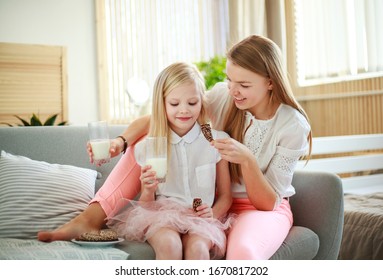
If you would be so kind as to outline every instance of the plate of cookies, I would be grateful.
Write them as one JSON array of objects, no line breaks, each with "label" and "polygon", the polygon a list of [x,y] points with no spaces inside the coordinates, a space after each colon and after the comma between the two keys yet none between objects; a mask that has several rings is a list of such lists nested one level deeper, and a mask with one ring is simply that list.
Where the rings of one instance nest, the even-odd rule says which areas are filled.
[{"label": "plate of cookies", "polygon": [[110,229],[103,229],[103,230],[91,232],[87,232],[82,234],[78,237],[71,240],[74,243],[83,246],[98,246],[96,247],[105,246],[111,246],[121,242],[125,240],[123,238],[119,238],[116,232]]}]

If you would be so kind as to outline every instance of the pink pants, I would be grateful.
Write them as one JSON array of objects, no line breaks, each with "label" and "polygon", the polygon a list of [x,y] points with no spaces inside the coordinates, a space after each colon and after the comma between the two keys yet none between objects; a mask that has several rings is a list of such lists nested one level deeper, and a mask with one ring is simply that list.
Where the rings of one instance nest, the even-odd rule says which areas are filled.
[{"label": "pink pants", "polygon": [[[292,225],[292,214],[288,200],[284,200],[278,208],[272,211],[260,211],[254,208],[248,199],[234,199],[230,212],[238,214],[237,221],[228,234],[228,242],[226,255],[226,259],[247,260],[265,260],[270,258],[279,248],[286,237]],[[107,217],[119,210],[121,198],[134,199],[140,191],[141,183],[139,178],[141,173],[141,168],[135,161],[133,148],[129,147],[127,151],[121,158],[108,177],[104,184],[96,194],[94,199],[89,203],[99,202]]]},{"label": "pink pants", "polygon": [[237,220],[228,235],[228,241],[227,246],[226,259],[231,260],[267,260],[277,251],[285,239],[292,225],[293,219],[292,214],[288,200],[284,199],[280,205],[273,211],[261,211],[256,209],[248,199],[233,199],[232,208],[228,211],[238,214]]},{"label": "pink pants", "polygon": [[134,199],[141,190],[141,183],[140,179],[141,171],[141,167],[137,163],[134,156],[134,151],[133,147],[129,147],[126,152],[121,158],[111,172],[103,185],[96,194],[94,198],[90,203],[99,202],[107,217],[111,215],[116,211],[118,211],[117,207],[122,206],[121,202],[121,198]]}]

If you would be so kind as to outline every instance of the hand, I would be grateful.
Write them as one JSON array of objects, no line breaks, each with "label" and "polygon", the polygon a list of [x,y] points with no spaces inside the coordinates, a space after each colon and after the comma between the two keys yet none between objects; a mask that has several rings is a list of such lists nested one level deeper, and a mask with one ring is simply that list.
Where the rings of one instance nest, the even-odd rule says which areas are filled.
[{"label": "hand", "polygon": [[212,208],[208,206],[208,205],[203,203],[195,209],[198,210],[195,212],[197,216],[204,218],[213,218],[213,212]]},{"label": "hand", "polygon": [[158,185],[158,181],[156,177],[156,172],[151,170],[151,166],[149,165],[145,165],[147,166],[143,166],[141,170],[141,174],[140,178],[142,186],[142,193],[145,193],[145,195],[150,195],[154,194],[156,190]]},{"label": "hand", "polygon": [[238,164],[241,164],[247,161],[252,155],[252,153],[246,146],[232,138],[228,138],[224,139],[218,139],[214,140],[213,146],[218,150],[221,155],[222,159],[223,159],[230,162]]},{"label": "hand", "polygon": [[[110,152],[111,158],[112,158],[119,155],[123,150],[124,145],[123,140],[119,138],[115,138],[110,140]],[[92,148],[89,141],[87,143],[87,151],[90,159],[90,163],[93,164],[94,162]]]}]

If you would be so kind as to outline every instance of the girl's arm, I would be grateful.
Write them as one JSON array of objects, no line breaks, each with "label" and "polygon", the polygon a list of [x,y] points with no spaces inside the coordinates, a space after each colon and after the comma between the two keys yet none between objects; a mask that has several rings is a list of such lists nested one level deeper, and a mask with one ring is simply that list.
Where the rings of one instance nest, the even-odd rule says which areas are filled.
[{"label": "girl's arm", "polygon": [[[147,134],[149,130],[150,120],[150,115],[140,117],[133,121],[128,127],[121,135],[126,139],[128,146],[132,145],[138,141],[141,138]],[[119,155],[123,152],[125,144],[123,139],[120,137],[116,137],[118,138],[111,139],[110,152],[112,158]],[[87,144],[87,150],[91,163],[93,163],[93,154],[91,146],[89,142]]]},{"label": "girl's arm", "polygon": [[[126,140],[128,144],[128,146],[132,145],[137,142],[137,141],[148,133],[150,124],[150,115],[146,115],[138,118],[132,122],[122,134],[122,135]],[[115,145],[115,155],[116,155],[120,154],[123,150],[124,146],[124,142],[122,138],[117,138],[112,140],[116,142]]]},{"label": "girl's arm", "polygon": [[241,165],[242,176],[246,187],[247,194],[254,207],[260,210],[273,210],[276,200],[276,194],[274,190],[263,174],[259,167],[256,159],[248,148],[234,139],[230,138],[224,139],[217,139],[214,141],[214,145],[219,151],[223,159]]},{"label": "girl's arm", "polygon": [[228,162],[222,159],[216,164],[216,199],[212,208],[214,218],[219,218],[225,215],[231,206],[232,202],[231,187],[230,175],[229,171]]},{"label": "girl's arm", "polygon": [[146,115],[138,118],[131,123],[128,127],[123,133],[122,136],[124,136],[127,141],[129,146],[132,145],[148,133],[150,124],[150,115]]},{"label": "girl's arm", "polygon": [[246,189],[249,199],[252,203],[257,209],[266,211],[273,210],[276,200],[276,194],[274,190],[270,184],[266,179],[264,175],[260,169],[254,155],[253,156],[249,150],[249,152],[246,160],[242,161],[241,166],[242,175]]}]

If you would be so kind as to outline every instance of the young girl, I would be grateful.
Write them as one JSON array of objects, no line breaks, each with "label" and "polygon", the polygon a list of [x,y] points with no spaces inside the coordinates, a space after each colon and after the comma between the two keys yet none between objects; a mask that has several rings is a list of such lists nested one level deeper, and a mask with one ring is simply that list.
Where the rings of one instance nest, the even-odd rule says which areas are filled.
[{"label": "young girl", "polygon": [[[228,53],[226,70],[228,82],[217,84],[207,95],[207,112],[212,121],[213,128],[226,131],[232,138],[214,140],[214,144],[224,159],[230,162],[231,184],[233,203],[229,211],[238,215],[235,223],[229,232],[226,259],[269,259],[278,249],[286,237],[293,223],[293,218],[288,199],[296,192],[291,184],[295,167],[300,157],[311,150],[311,129],[305,112],[294,98],[282,60],[281,52],[276,44],[265,37],[252,35],[232,47]],[[139,192],[135,187],[134,178],[139,176],[129,148],[115,168],[117,170],[123,166],[129,166],[125,180],[113,184],[107,183],[101,188],[88,208],[80,215],[62,228],[45,236],[45,240],[68,239],[88,229],[101,227],[105,217],[116,199],[122,197],[131,198]],[[130,125],[124,134],[129,144],[134,143],[149,130],[149,117],[142,117]],[[114,152],[122,151],[123,143],[117,138],[113,146]],[[109,180],[113,180],[112,173]]]},{"label": "young girl", "polygon": [[[168,169],[165,183],[159,183],[153,170],[141,160],[137,162],[142,166],[140,179],[142,187],[139,201],[129,200],[128,206],[121,211],[117,206],[118,214],[109,216],[107,225],[117,231],[119,235],[129,240],[148,241],[155,251],[157,259],[210,259],[210,252],[212,257],[219,258],[224,256],[226,248],[226,240],[225,231],[230,223],[222,223],[223,219],[232,202],[228,164],[226,160],[221,160],[219,153],[202,134],[200,125],[206,122],[203,104],[204,84],[203,78],[195,66],[184,63],[175,63],[164,69],[159,75],[154,85],[151,123],[148,136],[155,137],[166,136],[169,144]],[[135,150],[136,159],[144,159],[145,139],[136,145]],[[229,137],[224,132],[212,131],[214,139]],[[201,198],[203,203],[193,211],[193,198]]]}]

